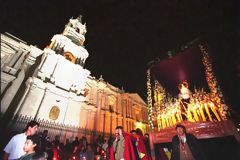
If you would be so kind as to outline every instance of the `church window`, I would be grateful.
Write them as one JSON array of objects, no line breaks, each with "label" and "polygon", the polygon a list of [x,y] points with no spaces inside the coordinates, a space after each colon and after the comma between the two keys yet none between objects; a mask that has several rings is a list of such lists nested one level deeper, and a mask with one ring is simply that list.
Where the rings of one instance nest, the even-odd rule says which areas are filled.
[{"label": "church window", "polygon": [[65,58],[70,61],[74,63],[76,63],[77,58],[71,53],[69,52],[65,52],[64,55]]}]

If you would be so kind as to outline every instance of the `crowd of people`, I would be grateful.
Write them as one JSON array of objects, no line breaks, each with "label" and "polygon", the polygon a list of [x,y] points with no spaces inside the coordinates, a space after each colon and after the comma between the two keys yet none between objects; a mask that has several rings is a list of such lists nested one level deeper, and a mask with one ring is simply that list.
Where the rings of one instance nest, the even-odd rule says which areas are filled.
[{"label": "crowd of people", "polygon": [[[131,130],[130,133],[124,131],[122,126],[116,127],[115,132],[115,136],[111,137],[107,140],[102,136],[100,135],[94,140],[92,144],[89,144],[86,137],[82,135],[82,138],[77,137],[72,141],[66,139],[65,143],[60,142],[60,136],[56,135],[52,142],[48,136],[48,130],[44,130],[43,132],[37,134],[38,129],[40,124],[35,121],[30,121],[27,125],[23,133],[18,134],[12,137],[11,139],[5,147],[4,150],[3,160],[93,160],[97,159],[102,160],[151,160],[151,152],[149,140],[149,136],[147,133],[143,135],[143,132],[138,128],[135,130]],[[177,124],[176,127],[176,131],[177,135],[173,137],[172,142],[172,151],[171,156],[169,151],[165,149],[159,149],[159,159],[164,160],[196,160],[200,159],[203,160],[205,159],[202,154],[201,149],[195,136],[186,132],[186,128],[182,125]]]}]

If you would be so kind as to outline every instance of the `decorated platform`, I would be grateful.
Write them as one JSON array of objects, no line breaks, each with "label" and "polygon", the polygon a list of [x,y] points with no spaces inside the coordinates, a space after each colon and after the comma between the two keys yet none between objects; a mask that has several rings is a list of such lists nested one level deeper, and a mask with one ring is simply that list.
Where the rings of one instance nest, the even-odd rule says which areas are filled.
[{"label": "decorated platform", "polygon": [[185,126],[188,132],[194,134],[199,139],[206,139],[230,136],[234,136],[237,142],[240,144],[240,135],[230,116],[229,107],[225,104],[223,95],[217,81],[214,71],[213,65],[210,56],[210,51],[207,44],[204,42],[199,42],[186,46],[183,50],[176,52],[168,52],[168,58],[158,58],[155,61],[151,62],[147,71],[147,83],[149,123],[151,129],[150,140],[152,158],[155,159],[155,153],[154,146],[163,143],[170,143],[176,132],[175,128],[176,124],[181,124]]},{"label": "decorated platform", "polygon": [[[226,121],[216,122],[191,122],[185,121],[180,124],[182,124],[187,128],[187,132],[190,133],[194,134],[198,139],[202,139],[213,138],[228,136],[234,136],[238,142],[239,144],[240,142],[240,134],[238,133],[234,124],[231,120],[224,120]],[[173,136],[176,135],[176,131],[174,126],[163,129],[163,130],[160,131],[151,133],[151,140],[152,144],[162,143],[166,143],[171,142]]]}]

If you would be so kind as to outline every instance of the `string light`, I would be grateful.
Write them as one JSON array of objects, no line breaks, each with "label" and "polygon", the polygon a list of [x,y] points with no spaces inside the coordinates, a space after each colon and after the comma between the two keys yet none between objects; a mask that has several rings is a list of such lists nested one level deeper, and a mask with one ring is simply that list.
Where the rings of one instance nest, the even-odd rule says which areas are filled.
[{"label": "string light", "polygon": [[160,130],[162,122],[161,124],[161,116],[159,116],[161,113],[161,107],[164,106],[164,101],[162,101],[166,98],[166,94],[164,89],[159,83],[156,79],[154,83],[155,84],[154,87],[154,107],[156,108],[157,118],[157,122],[158,130]]},{"label": "string light", "polygon": [[200,50],[203,56],[203,57],[202,61],[205,68],[206,79],[211,92],[212,99],[214,99],[215,103],[217,103],[218,108],[220,112],[222,118],[225,120],[227,119],[227,112],[228,108],[226,104],[224,104],[223,95],[220,89],[220,85],[219,87],[215,76],[213,72],[212,66],[209,55],[207,51],[207,49],[206,45],[202,44],[200,44],[199,47]]},{"label": "string light", "polygon": [[148,106],[148,118],[150,129],[151,130],[153,131],[154,130],[153,121],[153,114],[152,99],[152,93],[151,84],[150,69],[148,69],[147,72],[147,90],[148,98],[147,96]]}]

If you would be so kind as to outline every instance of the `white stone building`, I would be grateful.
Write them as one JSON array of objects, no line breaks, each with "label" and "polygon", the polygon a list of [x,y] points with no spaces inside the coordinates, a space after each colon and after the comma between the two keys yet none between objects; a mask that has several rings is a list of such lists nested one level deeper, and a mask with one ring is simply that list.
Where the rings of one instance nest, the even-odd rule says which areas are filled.
[{"label": "white stone building", "polygon": [[[89,55],[88,51],[84,47],[86,29],[86,25],[81,23],[81,16],[76,19],[70,19],[62,34],[54,35],[49,46],[42,50],[23,41],[7,33],[1,35],[1,117],[2,123],[10,121],[18,129],[22,120],[18,118],[32,119],[39,120],[43,124],[40,130],[48,129],[52,136],[58,134],[64,135],[64,138],[69,137],[85,135],[89,138],[99,134],[109,135],[113,132],[116,126],[122,125],[127,132],[137,127],[142,128],[145,132],[148,131],[147,122],[147,110],[146,103],[142,100],[138,94],[134,94],[126,93],[122,90],[106,82],[101,78],[97,79],[91,75],[90,71],[84,68],[85,62]],[[54,124],[64,126],[61,128],[53,128]],[[74,126],[75,131],[71,130],[70,126]],[[38,63],[35,63],[36,59],[40,59]]]}]

